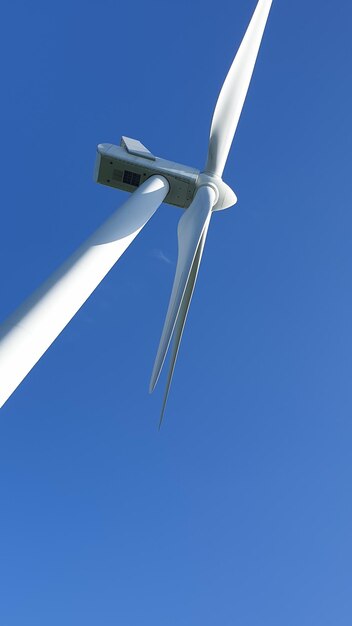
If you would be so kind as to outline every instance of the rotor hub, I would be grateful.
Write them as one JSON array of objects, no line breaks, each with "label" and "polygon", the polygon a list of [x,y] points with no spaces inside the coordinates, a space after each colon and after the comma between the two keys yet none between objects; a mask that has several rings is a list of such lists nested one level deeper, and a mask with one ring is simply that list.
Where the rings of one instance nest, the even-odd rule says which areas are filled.
[{"label": "rotor hub", "polygon": [[233,190],[222,180],[219,176],[205,172],[201,172],[197,180],[197,188],[204,186],[209,186],[215,191],[216,195],[216,201],[213,208],[213,211],[217,211],[226,209],[231,207],[237,203],[237,197]]}]

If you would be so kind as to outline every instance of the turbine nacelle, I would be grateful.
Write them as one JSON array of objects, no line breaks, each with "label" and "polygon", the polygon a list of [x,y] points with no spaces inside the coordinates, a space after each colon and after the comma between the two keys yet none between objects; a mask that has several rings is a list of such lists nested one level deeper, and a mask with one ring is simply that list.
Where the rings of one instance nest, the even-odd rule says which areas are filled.
[{"label": "turbine nacelle", "polygon": [[98,183],[130,192],[134,191],[149,178],[154,175],[160,175],[166,178],[169,184],[169,191],[165,199],[166,203],[185,209],[189,207],[198,189],[203,185],[207,185],[213,188],[216,194],[216,203],[213,210],[221,210],[234,205],[237,201],[237,197],[228,185],[218,176],[197,170],[197,169],[154,156],[140,141],[122,136],[120,146],[106,143],[97,145],[97,154],[95,170],[95,179]]}]

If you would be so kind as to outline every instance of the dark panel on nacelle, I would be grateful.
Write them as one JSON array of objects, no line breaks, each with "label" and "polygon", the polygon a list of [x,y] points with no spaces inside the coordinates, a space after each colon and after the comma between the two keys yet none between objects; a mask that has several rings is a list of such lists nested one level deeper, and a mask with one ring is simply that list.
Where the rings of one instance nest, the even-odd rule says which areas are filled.
[{"label": "dark panel on nacelle", "polygon": [[110,144],[99,144],[97,148],[97,157],[95,171],[95,178],[96,182],[125,191],[132,192],[141,184],[151,176],[157,174],[164,176],[169,182],[170,190],[165,199],[166,203],[184,208],[189,206],[194,196],[196,189],[196,184],[199,174],[198,170],[156,157],[154,160],[131,154],[123,147]]}]

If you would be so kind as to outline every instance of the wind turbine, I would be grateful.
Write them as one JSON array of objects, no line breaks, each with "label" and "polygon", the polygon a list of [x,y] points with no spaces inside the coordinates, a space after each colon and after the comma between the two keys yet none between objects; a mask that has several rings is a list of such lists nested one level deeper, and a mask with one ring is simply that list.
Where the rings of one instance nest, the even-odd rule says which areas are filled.
[{"label": "wind turbine", "polygon": [[223,172],[250,83],[271,6],[273,0],[259,0],[247,30],[220,92],[212,119],[206,165],[202,171],[156,157],[137,140],[122,137],[121,145],[98,144],[95,177],[97,182],[133,193],[130,197],[59,269],[0,326],[0,408],[80,308],[152,216],[163,201],[186,209],[178,224],[178,259],[171,296],[151,378],[150,391],[155,388],[172,339],[170,363],[160,422],[163,417],[181,339],[201,260],[212,213],[233,206],[237,201],[236,195],[222,179]]}]

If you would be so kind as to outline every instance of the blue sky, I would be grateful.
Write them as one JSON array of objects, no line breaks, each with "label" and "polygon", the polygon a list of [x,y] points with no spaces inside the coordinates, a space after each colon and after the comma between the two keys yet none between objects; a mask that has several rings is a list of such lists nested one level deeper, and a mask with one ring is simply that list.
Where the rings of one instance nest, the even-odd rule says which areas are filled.
[{"label": "blue sky", "polygon": [[[176,227],[181,211],[164,204],[121,260],[1,411],[0,419],[0,624],[4,626],[97,626],[214,626],[295,626],[351,626],[352,512],[351,488],[352,470],[352,302],[351,123],[351,4],[345,0],[338,3],[274,1],[257,68],[224,176],[240,198],[237,207],[214,216],[175,374],[163,428],[157,431],[164,378],[153,396],[148,396],[148,383],[170,293],[177,255]],[[163,3],[63,2],[8,2],[2,11],[0,46],[2,62],[1,134],[2,216],[0,235],[0,315],[3,319],[69,255],[125,198],[124,194],[95,184],[92,179],[96,143],[119,141],[122,134],[140,139],[154,154],[201,168],[205,162],[210,121],[217,95],[255,5],[255,0]]]}]

